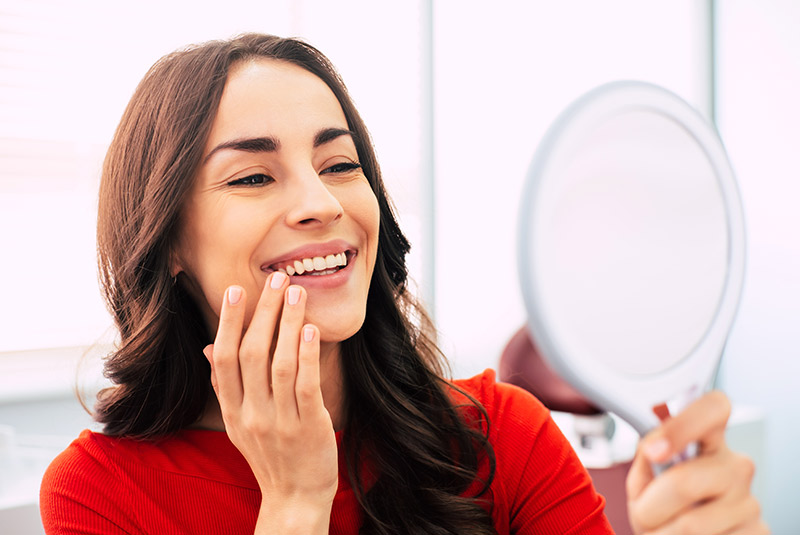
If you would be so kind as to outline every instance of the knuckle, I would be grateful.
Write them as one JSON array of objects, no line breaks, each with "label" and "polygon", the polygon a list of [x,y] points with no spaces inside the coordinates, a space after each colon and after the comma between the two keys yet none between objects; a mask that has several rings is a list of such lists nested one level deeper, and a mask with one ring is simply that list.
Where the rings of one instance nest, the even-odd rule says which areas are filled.
[{"label": "knuckle", "polygon": [[278,440],[282,442],[291,442],[296,436],[296,432],[294,427],[287,422],[283,422],[283,423],[275,428],[273,432]]},{"label": "knuckle", "polygon": [[736,454],[735,458],[736,468],[737,472],[743,480],[750,484],[755,476],[756,468],[754,461],[747,456]]},{"label": "knuckle", "polygon": [[280,305],[282,298],[282,292],[276,291],[267,284],[266,284],[256,304],[256,308],[261,310],[270,312],[276,310]]},{"label": "knuckle", "polygon": [[233,363],[237,361],[238,357],[237,352],[220,350],[219,349],[214,351],[213,358],[213,366],[216,368],[229,366]]},{"label": "knuckle", "polygon": [[674,491],[679,500],[686,504],[693,503],[698,499],[697,493],[699,488],[698,484],[690,474],[684,474],[688,477],[675,478],[674,485]]},{"label": "knuckle", "polygon": [[241,427],[251,434],[258,435],[264,435],[270,432],[270,427],[266,419],[257,414],[250,413],[242,418],[242,423]]},{"label": "knuckle", "polygon": [[296,395],[299,401],[308,403],[314,399],[316,394],[314,386],[309,384],[301,384],[296,387]]},{"label": "knuckle", "polygon": [[228,408],[226,404],[221,403],[220,410],[223,420],[226,424],[226,426],[229,424],[234,424],[236,421],[236,413],[229,408]]},{"label": "knuckle", "polygon": [[294,370],[292,365],[289,361],[277,360],[273,364],[272,374],[274,380],[283,380],[283,381],[291,379],[294,374]]},{"label": "knuckle", "polygon": [[709,393],[710,398],[712,399],[721,417],[723,417],[726,422],[729,418],[732,410],[731,400],[723,392],[718,390],[715,390]]},{"label": "knuckle", "polygon": [[750,514],[751,518],[756,519],[760,519],[762,514],[762,510],[760,502],[754,497],[750,496],[748,499],[748,506],[750,510]]}]

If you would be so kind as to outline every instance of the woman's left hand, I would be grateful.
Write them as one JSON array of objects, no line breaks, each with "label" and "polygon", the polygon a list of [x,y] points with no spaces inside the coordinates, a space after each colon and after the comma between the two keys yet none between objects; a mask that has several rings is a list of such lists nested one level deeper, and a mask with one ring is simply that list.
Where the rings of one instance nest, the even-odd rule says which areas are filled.
[{"label": "woman's left hand", "polygon": [[[730,450],[725,443],[725,430],[731,409],[729,399],[720,392],[711,392],[696,401],[679,414],[666,420],[656,429],[643,438],[627,479],[627,487],[629,518],[636,534],[659,535],[686,534],[711,535],[765,535],[770,531],[761,518],[760,506],[750,490],[755,468],[752,460]],[[671,467],[657,477],[652,474],[651,463],[665,463],[693,442],[699,445],[699,454],[694,458]]]}]

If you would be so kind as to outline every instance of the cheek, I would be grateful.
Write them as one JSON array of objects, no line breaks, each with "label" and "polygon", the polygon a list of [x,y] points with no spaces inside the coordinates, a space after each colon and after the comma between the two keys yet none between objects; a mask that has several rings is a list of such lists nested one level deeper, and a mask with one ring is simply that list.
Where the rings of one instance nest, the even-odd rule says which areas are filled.
[{"label": "cheek", "polygon": [[360,193],[358,201],[357,218],[361,227],[367,236],[367,241],[370,247],[369,253],[370,261],[370,270],[374,265],[377,251],[378,243],[380,219],[380,212],[377,198],[370,187],[367,184],[364,189]]},{"label": "cheek", "polygon": [[253,227],[253,211],[246,206],[232,206],[218,202],[216,206],[195,206],[187,216],[185,226],[181,233],[176,254],[179,266],[184,273],[191,288],[192,295],[201,306],[205,305],[215,314],[219,313],[226,288],[232,284],[238,284],[244,287],[248,298],[248,308],[254,307],[260,291],[253,273],[252,257],[263,237],[263,229]]}]

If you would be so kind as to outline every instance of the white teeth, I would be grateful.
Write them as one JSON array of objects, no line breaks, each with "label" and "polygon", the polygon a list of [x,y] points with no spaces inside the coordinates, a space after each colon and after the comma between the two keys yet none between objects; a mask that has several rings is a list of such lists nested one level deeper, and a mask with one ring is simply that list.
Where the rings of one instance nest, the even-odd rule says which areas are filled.
[{"label": "white teeth", "polygon": [[317,275],[325,275],[335,273],[340,265],[343,267],[347,265],[347,257],[345,252],[335,254],[330,254],[324,257],[320,256],[300,260],[296,260],[286,265],[285,268],[279,268],[278,270],[291,276],[296,274],[301,276],[305,273]]},{"label": "white teeth", "polygon": [[331,269],[327,269],[323,271],[310,273],[309,275],[314,276],[319,276],[332,274],[337,272],[337,270],[332,268]]},{"label": "white teeth", "polygon": [[281,268],[278,269],[280,270],[277,270],[285,274],[287,273],[287,271]]}]

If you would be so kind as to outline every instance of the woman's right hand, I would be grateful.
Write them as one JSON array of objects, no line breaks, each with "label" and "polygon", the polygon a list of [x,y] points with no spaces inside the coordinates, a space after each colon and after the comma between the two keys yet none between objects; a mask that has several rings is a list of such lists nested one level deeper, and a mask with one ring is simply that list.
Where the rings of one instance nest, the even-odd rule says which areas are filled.
[{"label": "woman's right hand", "polygon": [[218,399],[227,434],[251,466],[262,493],[262,501],[256,533],[327,533],[332,503],[338,486],[337,446],[331,418],[323,403],[320,385],[320,336],[317,327],[304,323],[307,294],[301,286],[288,286],[288,276],[275,271],[269,276],[247,330],[243,333],[247,296],[240,286],[231,286],[225,292],[215,344],[206,347],[204,352],[211,365],[211,382]]}]

